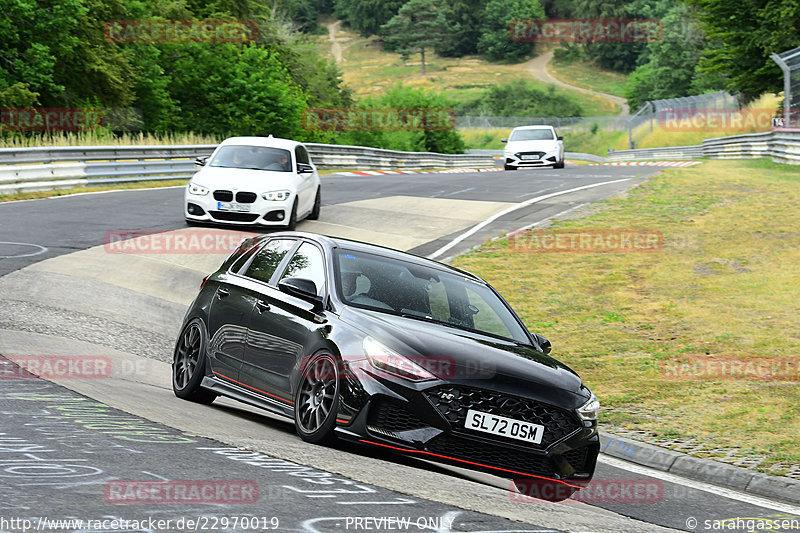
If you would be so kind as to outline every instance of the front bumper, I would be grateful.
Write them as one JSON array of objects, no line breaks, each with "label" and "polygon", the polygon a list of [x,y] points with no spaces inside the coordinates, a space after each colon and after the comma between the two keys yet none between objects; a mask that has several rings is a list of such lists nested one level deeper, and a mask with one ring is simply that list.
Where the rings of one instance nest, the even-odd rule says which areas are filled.
[{"label": "front bumper", "polygon": [[279,201],[268,201],[258,197],[253,203],[241,204],[248,207],[248,211],[231,211],[224,208],[224,203],[214,199],[211,193],[202,196],[186,193],[184,203],[184,215],[187,220],[239,225],[286,226],[290,218],[294,197],[290,196],[287,200]]},{"label": "front bumper", "polygon": [[505,162],[505,166],[522,167],[530,167],[553,166],[559,163],[561,156],[558,150],[550,152],[530,152],[504,153]]},{"label": "front bumper", "polygon": [[[573,412],[529,399],[517,397],[490,389],[439,381],[420,383],[394,381],[388,382],[376,376],[366,380],[350,375],[345,377],[337,429],[340,436],[359,442],[418,457],[514,479],[528,477],[544,478],[582,486],[592,479],[599,451],[599,442],[596,425],[586,428]],[[545,436],[539,445],[466,429],[463,424],[469,408],[545,425]],[[510,405],[516,406],[509,412]]]}]

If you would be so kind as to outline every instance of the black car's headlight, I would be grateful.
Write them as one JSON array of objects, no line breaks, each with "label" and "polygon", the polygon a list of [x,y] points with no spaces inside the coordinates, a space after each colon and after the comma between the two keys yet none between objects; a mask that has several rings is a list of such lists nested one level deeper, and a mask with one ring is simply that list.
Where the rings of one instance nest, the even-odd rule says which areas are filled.
[{"label": "black car's headlight", "polygon": [[381,372],[405,379],[416,381],[435,379],[435,376],[419,365],[408,358],[397,353],[370,337],[366,337],[363,342],[363,346],[365,354],[370,363],[373,367]]},{"label": "black car's headlight", "polygon": [[579,417],[584,421],[591,421],[596,422],[598,419],[598,414],[600,406],[599,400],[597,398],[594,393],[592,393],[590,399],[582,406],[575,410]]}]

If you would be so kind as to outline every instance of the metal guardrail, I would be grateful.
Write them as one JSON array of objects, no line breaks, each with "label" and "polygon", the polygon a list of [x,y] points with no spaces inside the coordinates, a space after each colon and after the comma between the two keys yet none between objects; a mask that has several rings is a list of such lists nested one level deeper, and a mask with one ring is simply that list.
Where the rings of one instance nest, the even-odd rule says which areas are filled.
[{"label": "metal guardrail", "polygon": [[621,161],[667,159],[687,159],[701,157],[708,157],[714,159],[737,159],[770,157],[775,162],[790,164],[800,164],[800,131],[790,131],[774,130],[766,132],[705,139],[701,145],[628,150],[610,152],[606,158],[610,161]]},{"label": "metal guardrail", "polygon": [[[0,149],[0,194],[113,183],[189,178],[196,172],[193,161],[197,157],[209,155],[217,145],[162,145],[158,146],[73,146]],[[305,144],[317,167],[321,169],[355,168],[373,170],[406,168],[464,168],[494,166],[493,158],[484,154],[445,154],[418,152],[406,152],[345,145]]]},{"label": "metal guardrail", "polygon": [[[195,157],[211,154],[215,145],[189,145],[185,146],[113,146],[0,149],[0,194],[122,182],[166,179],[189,178],[195,171],[193,161]],[[703,157],[722,159],[770,157],[776,162],[800,165],[800,130],[774,130],[768,132],[707,139],[700,145],[629,150],[610,152],[606,158],[572,152],[566,154],[567,158],[599,162],[668,159],[675,160]],[[493,154],[486,151],[469,154],[442,154],[419,152],[405,152],[363,147],[339,145],[307,144],[310,154],[320,169],[356,168],[363,169],[466,168],[494,166]]]}]

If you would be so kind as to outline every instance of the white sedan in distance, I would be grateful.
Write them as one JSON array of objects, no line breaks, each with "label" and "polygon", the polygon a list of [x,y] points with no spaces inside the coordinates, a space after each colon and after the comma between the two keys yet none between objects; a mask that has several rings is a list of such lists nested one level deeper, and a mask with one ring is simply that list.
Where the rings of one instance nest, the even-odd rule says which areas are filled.
[{"label": "white sedan in distance", "polygon": [[194,165],[200,169],[190,180],[185,191],[184,214],[188,224],[204,222],[241,225],[274,226],[294,230],[298,220],[306,219],[315,220],[319,218],[321,203],[321,181],[305,147],[299,142],[271,137],[233,137],[222,142],[209,157],[198,158]]},{"label": "white sedan in distance", "polygon": [[532,167],[551,166],[555,168],[564,168],[564,152],[563,137],[557,135],[555,130],[552,126],[542,125],[533,125],[514,128],[508,138],[501,139],[507,144],[504,150],[504,170],[512,170],[524,167]]}]

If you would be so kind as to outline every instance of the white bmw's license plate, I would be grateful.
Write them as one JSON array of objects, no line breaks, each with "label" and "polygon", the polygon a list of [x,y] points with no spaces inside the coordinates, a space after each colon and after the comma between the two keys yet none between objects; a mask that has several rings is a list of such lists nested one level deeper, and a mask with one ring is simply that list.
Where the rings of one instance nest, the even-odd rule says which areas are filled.
[{"label": "white bmw's license plate", "polygon": [[505,437],[512,438],[536,444],[541,444],[545,426],[526,422],[469,409],[467,414],[467,418],[465,424],[465,429],[471,429]]},{"label": "white bmw's license plate", "polygon": [[234,202],[218,202],[217,209],[220,211],[246,212],[250,212],[251,204],[245,204]]},{"label": "white bmw's license plate", "polygon": [[538,156],[529,154],[525,154],[527,155],[522,155],[521,158],[523,160],[538,160],[539,158]]}]

